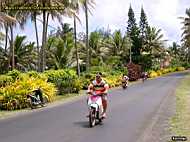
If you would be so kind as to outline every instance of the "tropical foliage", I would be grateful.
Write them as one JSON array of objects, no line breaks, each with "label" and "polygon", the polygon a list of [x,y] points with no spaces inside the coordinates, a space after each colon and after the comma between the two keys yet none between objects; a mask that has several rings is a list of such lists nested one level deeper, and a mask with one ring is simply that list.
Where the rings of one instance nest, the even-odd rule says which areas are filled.
[{"label": "tropical foliage", "polygon": [[[181,17],[183,28],[182,41],[181,45],[175,42],[168,46],[164,37],[162,30],[149,25],[147,16],[143,8],[141,8],[140,19],[136,19],[132,6],[130,5],[126,19],[127,23],[122,23],[126,26],[126,30],[117,29],[113,31],[107,27],[107,29],[101,28],[89,33],[89,16],[92,16],[93,11],[96,7],[95,0],[67,0],[63,1],[55,0],[48,1],[40,0],[22,0],[9,2],[1,0],[2,11],[0,13],[0,25],[1,29],[0,36],[0,73],[5,75],[0,75],[1,98],[6,98],[5,104],[9,104],[12,108],[12,100],[20,101],[19,97],[25,98],[26,94],[36,87],[41,84],[45,94],[52,100],[57,88],[57,94],[61,94],[77,92],[82,88],[85,89],[91,80],[94,79],[94,75],[99,71],[103,72],[104,77],[111,87],[119,85],[119,81],[122,74],[128,74],[126,66],[131,62],[134,66],[138,66],[141,71],[149,71],[152,78],[169,72],[183,70],[190,67],[190,8],[186,10],[186,17]],[[28,42],[26,36],[16,35],[14,31],[16,27],[24,30],[26,22],[30,20],[35,28],[35,42]],[[14,10],[4,10],[5,6],[36,6],[45,7],[58,6],[64,8],[61,10],[49,10],[45,9],[41,10],[28,10],[24,11]],[[77,22],[78,20],[82,25],[79,14],[81,8],[85,14],[85,33],[78,33]],[[60,22],[60,26],[56,28],[48,35],[49,21],[56,20]],[[63,23],[65,16],[73,19],[74,26],[73,27],[67,23]],[[42,33],[39,33],[39,28],[37,20],[42,22]],[[42,40],[40,41],[39,35],[42,35]],[[26,107],[22,105],[18,107]]]}]

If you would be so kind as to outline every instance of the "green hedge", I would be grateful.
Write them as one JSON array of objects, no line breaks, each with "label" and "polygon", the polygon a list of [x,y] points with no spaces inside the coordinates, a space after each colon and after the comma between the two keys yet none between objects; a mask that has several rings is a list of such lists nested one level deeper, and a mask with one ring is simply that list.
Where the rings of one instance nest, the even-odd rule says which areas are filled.
[{"label": "green hedge", "polygon": [[47,82],[47,77],[46,79],[44,78],[42,79],[31,77],[30,76],[26,74],[22,74],[16,81],[5,86],[0,88],[0,99],[1,97],[0,104],[0,109],[8,110],[12,110],[25,108],[29,106],[28,105],[26,95],[30,93],[33,93],[31,92],[39,87],[42,89],[43,95],[45,95],[48,99],[48,101],[52,101],[55,99],[56,91],[55,85]]},{"label": "green hedge", "polygon": [[7,76],[13,77],[12,78],[14,81],[18,78],[21,73],[21,72],[17,70],[12,70],[14,71],[9,71],[7,74]]},{"label": "green hedge", "polygon": [[35,88],[41,87],[44,94],[50,100],[48,101],[53,101],[56,94],[74,93],[78,93],[81,89],[87,89],[88,86],[95,77],[96,73],[100,71],[103,73],[103,77],[111,87],[114,87],[120,85],[120,83],[121,75],[125,72],[126,74],[126,69],[122,68],[120,70],[116,71],[117,70],[112,70],[109,68],[104,69],[104,67],[94,67],[92,71],[89,73],[83,73],[79,79],[75,71],[70,69],[60,70],[49,70],[42,73],[39,73],[35,71],[31,71],[26,73],[22,73],[16,70],[11,71],[6,74],[2,75],[0,75],[0,109],[11,110],[17,109],[21,109],[27,107],[26,96],[27,94],[32,92]]},{"label": "green hedge", "polygon": [[59,92],[59,94],[70,93],[77,93],[81,90],[82,86],[78,77],[75,71],[71,70],[48,70],[50,71],[45,71],[44,73],[48,78],[48,82],[54,83],[58,88]]},{"label": "green hedge", "polygon": [[178,71],[183,71],[186,69],[183,67],[170,67],[168,68],[167,68],[155,71],[151,70],[147,73],[149,73],[149,77],[152,78],[159,76],[162,76],[160,75],[170,73]]},{"label": "green hedge", "polygon": [[[115,87],[121,85],[121,80],[122,74],[121,72],[117,72],[117,75],[115,72],[113,76],[113,74],[103,73],[102,78],[103,76],[103,79],[107,82],[110,87]],[[89,84],[95,79],[95,75],[97,74],[94,73],[87,73],[89,74],[84,74],[80,79],[82,83],[82,87],[83,89],[87,89]]]},{"label": "green hedge", "polygon": [[14,83],[14,79],[10,76],[4,75],[0,75],[0,87],[4,87],[12,83],[13,81]]}]

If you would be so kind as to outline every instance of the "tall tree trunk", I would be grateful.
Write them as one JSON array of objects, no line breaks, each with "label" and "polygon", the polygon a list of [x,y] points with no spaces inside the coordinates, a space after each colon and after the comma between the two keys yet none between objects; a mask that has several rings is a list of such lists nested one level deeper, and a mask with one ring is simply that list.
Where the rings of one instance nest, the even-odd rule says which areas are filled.
[{"label": "tall tree trunk", "polygon": [[49,11],[47,14],[45,25],[45,33],[44,37],[45,35],[44,40],[44,69],[45,71],[46,63],[46,51],[47,37],[48,24],[49,20]]},{"label": "tall tree trunk", "polygon": [[41,55],[42,53],[41,60],[41,72],[43,72],[45,68],[45,37],[46,31],[45,33],[46,27],[46,12],[44,9],[43,14],[43,29],[42,38],[42,42]]},{"label": "tall tree trunk", "polygon": [[8,29],[9,29],[7,24],[4,24],[5,28],[5,53],[7,53],[7,49],[8,41]]},{"label": "tall tree trunk", "polygon": [[12,71],[15,67],[15,63],[14,52],[14,45],[13,41],[14,43],[13,38],[14,38],[13,33],[13,24],[11,24],[10,27],[10,32],[11,36],[10,47],[11,50],[9,51],[11,51],[10,56],[11,54],[11,58],[12,66],[11,64],[12,67]]},{"label": "tall tree trunk", "polygon": [[49,13],[48,11],[47,16],[45,28],[45,44],[47,41],[47,33],[48,27],[49,17]]},{"label": "tall tree trunk", "polygon": [[80,71],[79,58],[78,52],[77,43],[76,30],[76,18],[74,15],[74,45],[76,50],[76,54],[77,68],[77,73],[79,77],[80,75]]},{"label": "tall tree trunk", "polygon": [[85,5],[85,11],[86,25],[86,47],[87,53],[86,66],[86,70],[89,71],[90,67],[90,63],[89,58],[90,60],[89,51],[89,46],[88,33],[88,11],[87,0],[85,0],[84,7]]},{"label": "tall tree trunk", "polygon": [[190,47],[188,47],[188,55],[187,62],[190,63]]},{"label": "tall tree trunk", "polygon": [[36,36],[37,50],[38,57],[37,66],[37,70],[40,71],[40,49],[39,42],[38,31],[36,17],[36,13],[34,13],[34,20],[35,28]]}]

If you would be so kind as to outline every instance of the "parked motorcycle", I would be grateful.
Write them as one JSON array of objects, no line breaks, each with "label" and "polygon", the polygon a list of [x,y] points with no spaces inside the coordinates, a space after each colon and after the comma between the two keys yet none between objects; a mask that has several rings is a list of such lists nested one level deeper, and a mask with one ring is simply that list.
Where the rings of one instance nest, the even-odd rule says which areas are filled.
[{"label": "parked motorcycle", "polygon": [[46,96],[43,96],[43,102],[41,101],[39,96],[36,96],[33,92],[32,94],[28,94],[27,97],[29,105],[31,108],[32,109],[34,109],[38,107],[39,106],[44,107],[45,105],[46,102],[47,104],[48,100]]},{"label": "parked motorcycle", "polygon": [[101,94],[96,92],[93,92],[92,95],[89,96],[87,104],[88,104],[89,114],[89,125],[90,127],[94,127],[95,126],[97,121],[100,123],[102,123],[103,117],[102,119],[101,115],[103,111],[103,108]]}]

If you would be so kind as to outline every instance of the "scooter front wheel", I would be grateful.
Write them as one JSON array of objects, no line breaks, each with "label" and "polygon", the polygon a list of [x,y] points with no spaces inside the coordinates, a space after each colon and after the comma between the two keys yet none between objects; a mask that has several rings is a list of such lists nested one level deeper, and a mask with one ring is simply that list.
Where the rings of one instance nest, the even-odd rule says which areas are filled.
[{"label": "scooter front wheel", "polygon": [[93,109],[91,109],[89,113],[89,125],[91,128],[95,126],[96,120],[96,111]]}]

